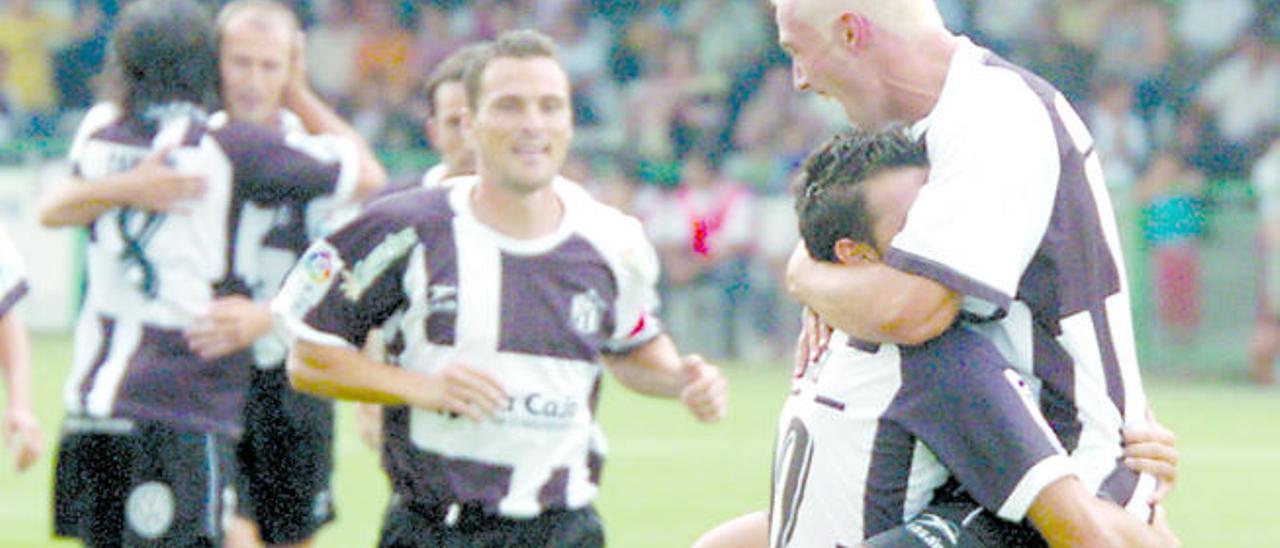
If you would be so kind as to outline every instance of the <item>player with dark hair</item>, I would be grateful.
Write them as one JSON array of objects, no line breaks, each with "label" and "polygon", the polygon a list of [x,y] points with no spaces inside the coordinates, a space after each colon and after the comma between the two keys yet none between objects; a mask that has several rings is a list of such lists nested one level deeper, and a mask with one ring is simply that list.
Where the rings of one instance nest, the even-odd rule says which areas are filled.
[{"label": "player with dark hair", "polygon": [[[88,226],[88,290],[75,335],[75,362],[64,392],[68,410],[59,449],[55,490],[55,533],[79,538],[88,545],[220,545],[224,495],[231,473],[232,446],[240,435],[252,356],[244,351],[208,358],[187,339],[190,329],[208,313],[216,299],[245,291],[234,238],[236,207],[244,202],[272,205],[300,203],[325,195],[351,196],[358,187],[358,154],[333,139],[310,139],[235,121],[214,126],[205,110],[218,91],[218,58],[214,26],[202,6],[189,0],[139,0],[125,9],[111,38],[120,100],[95,106],[81,123],[70,154],[76,181],[53,192],[42,208],[42,221],[49,226]],[[159,172],[162,165],[180,176],[148,180],[126,171],[139,164]]]},{"label": "player with dark hair", "polygon": [[[719,369],[694,356],[681,357],[654,317],[658,263],[638,221],[592,199],[579,185],[558,176],[573,133],[569,81],[548,38],[531,30],[501,34],[489,51],[469,67],[465,78],[472,115],[467,128],[477,151],[477,176],[454,179],[447,188],[409,191],[374,202],[361,216],[312,247],[292,274],[272,308],[295,340],[289,363],[291,379],[299,388],[334,397],[394,405],[387,412],[385,466],[395,492],[382,532],[381,546],[602,546],[603,529],[592,507],[606,447],[595,417],[602,372],[606,364],[623,384],[642,393],[681,400],[700,421],[716,421],[725,413],[727,387]],[[394,342],[385,364],[359,353],[369,329],[380,325]]]},{"label": "player with dark hair", "polygon": [[[703,539],[700,547],[726,546],[740,542],[763,546],[766,528],[772,546],[804,546],[865,541],[870,546],[973,546],[1042,545],[1037,529],[1053,545],[1069,544],[1072,538],[1105,539],[1104,545],[1165,546],[1174,539],[1162,522],[1150,528],[1113,503],[1095,497],[1081,485],[1076,468],[1042,416],[1027,385],[990,341],[960,323],[919,347],[869,343],[839,332],[821,360],[799,371],[779,421],[771,524],[766,527],[763,514],[749,515]],[[845,133],[832,138],[806,160],[794,193],[804,246],[815,259],[851,269],[879,264],[929,174],[925,147],[903,131]],[[1008,522],[1026,517],[1029,527]]]},{"label": "player with dark hair", "polygon": [[466,141],[463,129],[470,114],[467,92],[463,80],[469,65],[486,55],[486,50],[492,46],[487,41],[468,45],[451,54],[432,71],[425,84],[425,93],[429,111],[426,128],[431,144],[440,155],[440,162],[424,174],[422,181],[424,187],[438,186],[445,178],[475,174],[475,151]]}]

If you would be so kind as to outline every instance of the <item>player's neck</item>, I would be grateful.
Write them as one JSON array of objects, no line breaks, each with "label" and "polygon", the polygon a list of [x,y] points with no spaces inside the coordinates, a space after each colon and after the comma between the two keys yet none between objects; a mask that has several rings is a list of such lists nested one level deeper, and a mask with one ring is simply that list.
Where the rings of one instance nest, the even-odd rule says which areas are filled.
[{"label": "player's neck", "polygon": [[891,74],[887,80],[892,92],[897,99],[899,119],[913,123],[926,117],[933,111],[943,90],[952,60],[960,44],[960,39],[946,31],[921,35],[914,39],[910,47],[905,49],[905,55],[909,56],[909,61],[897,65],[902,68]]},{"label": "player's neck", "polygon": [[481,181],[473,190],[470,198],[473,212],[477,220],[500,234],[519,239],[534,239],[553,234],[559,227],[564,215],[564,205],[550,184],[532,193],[517,192],[494,183],[488,183]]}]

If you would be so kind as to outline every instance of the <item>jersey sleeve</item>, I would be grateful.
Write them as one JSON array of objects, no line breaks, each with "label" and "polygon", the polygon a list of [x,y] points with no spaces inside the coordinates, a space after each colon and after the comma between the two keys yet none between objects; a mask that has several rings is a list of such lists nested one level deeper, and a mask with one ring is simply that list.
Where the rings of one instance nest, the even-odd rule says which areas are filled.
[{"label": "jersey sleeve", "polygon": [[215,138],[232,163],[235,183],[235,191],[251,201],[272,206],[293,202],[299,203],[323,196],[331,196],[344,203],[350,200],[355,190],[359,159],[354,144],[339,136],[327,135],[309,135],[297,131],[285,133],[263,129],[247,123],[232,122],[214,132]]},{"label": "jersey sleeve", "polygon": [[657,285],[660,269],[656,251],[646,237],[640,223],[634,218],[626,217],[619,232],[621,247],[616,274],[618,278],[618,296],[614,305],[616,317],[615,328],[605,346],[605,351],[616,354],[624,354],[652,340],[664,331],[657,314],[659,304]]},{"label": "jersey sleeve", "polygon": [[81,163],[86,143],[98,132],[117,120],[120,114],[119,108],[113,103],[105,102],[96,104],[85,114],[76,130],[68,155],[73,177],[81,177]]},{"label": "jersey sleeve", "polygon": [[894,239],[884,260],[896,269],[936,280],[965,297],[964,310],[983,319],[1006,309],[1017,292],[1017,286],[1047,230],[1055,198],[1060,167],[1055,133],[1048,111],[1040,99],[1013,74],[991,76],[1012,80],[995,89],[1005,90],[977,100],[969,109],[952,108],[947,117],[935,120],[926,137],[931,167],[928,179],[910,209],[903,229]]},{"label": "jersey sleeve", "polygon": [[29,291],[25,267],[12,240],[5,231],[0,230],[0,317],[7,315],[12,309]]},{"label": "jersey sleeve", "polygon": [[1075,473],[1074,465],[1040,412],[1028,387],[988,340],[959,325],[921,347],[903,349],[903,389],[894,419],[928,447],[980,504],[1004,518],[1013,521],[1021,520],[1037,495],[1050,483]]},{"label": "jersey sleeve", "polygon": [[290,272],[281,290],[272,303],[272,313],[286,341],[302,340],[321,344],[357,348],[362,347],[369,331],[383,323],[406,303],[403,280],[409,256],[420,241],[415,227],[383,208],[374,208],[363,213],[335,232],[313,244]]}]

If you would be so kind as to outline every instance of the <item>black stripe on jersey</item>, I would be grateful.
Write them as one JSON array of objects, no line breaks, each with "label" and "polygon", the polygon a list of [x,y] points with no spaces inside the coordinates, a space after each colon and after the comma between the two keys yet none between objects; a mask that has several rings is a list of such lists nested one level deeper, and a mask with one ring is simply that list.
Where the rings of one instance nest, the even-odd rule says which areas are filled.
[{"label": "black stripe on jersey", "polygon": [[[453,345],[456,339],[457,309],[461,304],[458,298],[457,289],[459,285],[457,256],[457,246],[453,231],[453,222],[444,222],[422,227],[425,241],[431,242],[426,249],[426,266],[428,273],[428,286],[427,290],[428,314],[425,324],[427,341],[439,345]],[[448,200],[445,191],[439,191],[432,197],[432,202]],[[408,191],[403,195],[416,195],[416,191]]]},{"label": "black stripe on jersey", "polygon": [[1083,426],[1078,416],[1074,391],[1075,371],[1074,367],[1061,367],[1065,363],[1072,363],[1072,358],[1047,329],[1039,322],[1032,321],[1032,330],[1034,375],[1044,381],[1040,395],[1040,408],[1043,415],[1067,451],[1072,453],[1078,446],[1080,434]]},{"label": "black stripe on jersey", "polygon": [[1100,497],[1113,502],[1123,507],[1128,505],[1132,498],[1137,487],[1139,479],[1139,474],[1131,469],[1123,463],[1123,458],[1118,458],[1114,470],[1104,481],[1100,487],[1098,493]]},{"label": "black stripe on jersey", "polygon": [[588,451],[587,460],[587,468],[589,475],[589,481],[593,484],[598,486],[600,482],[604,460],[604,455],[594,449]]},{"label": "black stripe on jersey", "polygon": [[814,399],[815,403],[829,407],[841,412],[845,410],[846,404],[837,400],[821,395],[816,395]]},{"label": "black stripe on jersey", "polygon": [[1107,387],[1108,394],[1111,400],[1123,414],[1125,407],[1125,394],[1119,362],[1117,357],[1108,315],[1104,306],[1096,306],[1091,312],[1091,316],[1099,346]]},{"label": "black stripe on jersey", "polygon": [[100,342],[98,350],[80,386],[80,403],[82,408],[87,407],[88,403],[88,396],[95,384],[97,375],[108,356],[111,349],[115,326],[115,319],[98,315]]},{"label": "black stripe on jersey", "polygon": [[22,280],[0,299],[0,316],[7,314],[29,291],[29,284],[24,280]]},{"label": "black stripe on jersey", "polygon": [[548,479],[539,490],[538,499],[538,503],[543,511],[550,509],[567,507],[567,488],[569,480],[569,467],[556,467],[552,472]]},{"label": "black stripe on jersey", "polygon": [[900,425],[886,416],[879,420],[873,444],[864,497],[863,522],[864,533],[867,538],[901,525],[904,521],[905,504],[916,443],[916,438]]}]

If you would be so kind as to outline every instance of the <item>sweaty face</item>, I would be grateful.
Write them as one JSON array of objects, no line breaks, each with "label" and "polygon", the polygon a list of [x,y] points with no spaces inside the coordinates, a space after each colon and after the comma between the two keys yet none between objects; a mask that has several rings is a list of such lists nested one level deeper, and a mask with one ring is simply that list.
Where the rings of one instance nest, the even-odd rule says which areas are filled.
[{"label": "sweaty face", "polygon": [[220,68],[224,106],[232,119],[270,126],[277,123],[285,89],[288,82],[293,44],[291,29],[281,22],[251,20],[244,16],[231,20],[223,32],[220,49]]},{"label": "sweaty face", "polygon": [[803,0],[778,0],[775,16],[779,33],[778,43],[791,58],[793,82],[796,91],[811,92],[840,103],[851,123],[866,129],[878,129],[890,123],[885,108],[887,99],[879,84],[879,76],[874,68],[868,46],[848,43],[838,39],[845,36],[838,22],[839,12],[822,13],[824,3],[816,8],[800,9]]},{"label": "sweaty face", "polygon": [[475,156],[474,151],[463,130],[464,119],[469,115],[465,87],[461,82],[450,81],[440,84],[434,91],[432,116],[428,119],[428,131],[432,144],[440,154],[451,175],[471,174],[475,172]]},{"label": "sweaty face", "polygon": [[863,192],[866,199],[867,211],[874,224],[872,229],[876,250],[882,255],[888,250],[893,238],[905,227],[908,211],[915,200],[920,189],[927,181],[928,169],[923,167],[906,167],[886,170],[878,173],[863,183]]},{"label": "sweaty face", "polygon": [[550,57],[518,58],[501,57],[492,60],[484,70],[472,126],[472,134],[477,150],[479,171],[486,180],[518,192],[534,192],[546,186],[561,171],[573,132],[568,76],[557,61]]}]

